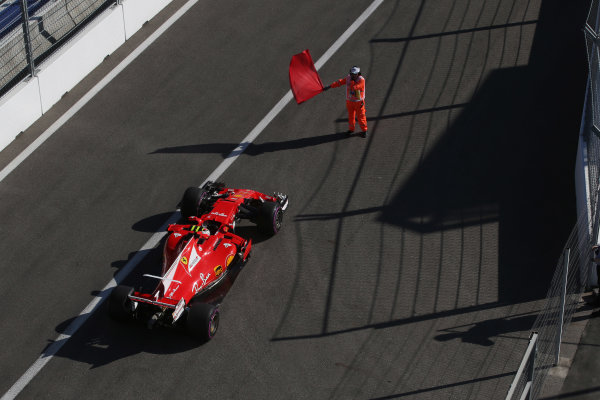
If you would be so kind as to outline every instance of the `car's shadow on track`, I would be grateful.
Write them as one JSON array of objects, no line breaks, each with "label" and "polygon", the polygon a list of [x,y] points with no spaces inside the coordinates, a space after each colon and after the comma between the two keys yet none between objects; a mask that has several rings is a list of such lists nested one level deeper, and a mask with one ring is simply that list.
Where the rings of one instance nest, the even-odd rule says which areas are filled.
[{"label": "car's shadow on track", "polygon": [[[135,322],[123,323],[116,322],[108,318],[107,301],[98,310],[56,354],[49,353],[51,342],[43,354],[66,358],[88,364],[93,368],[99,367],[141,353],[158,354],[158,355],[179,353],[202,347],[203,344],[186,335],[182,330],[162,328],[157,328],[150,330],[142,323]],[[57,333],[64,333],[75,318],[71,318],[59,324],[56,328]]]},{"label": "car's shadow on track", "polygon": [[174,210],[171,212],[166,212],[154,215],[143,219],[133,224],[132,229],[139,232],[151,232],[153,233],[159,231],[165,222],[172,216],[175,211]]},{"label": "car's shadow on track", "polygon": [[[190,337],[181,329],[172,329],[161,327],[149,330],[144,323],[133,321],[126,323],[115,322],[109,318],[107,308],[108,300],[104,302],[73,336],[54,354],[52,347],[55,341],[50,341],[42,355],[62,357],[89,364],[94,368],[109,364],[115,361],[141,353],[158,354],[172,354],[190,351],[204,345]],[[154,248],[142,251],[146,253],[143,258],[120,284],[123,284],[148,291],[154,289],[148,286],[148,280],[141,277],[145,273],[157,275],[161,273],[163,240]],[[141,220],[132,226],[136,230],[152,232],[157,230],[171,214],[163,213]],[[247,223],[236,228],[236,234],[249,239],[256,244],[271,238],[258,231],[254,224]],[[115,269],[114,276],[140,252],[131,252],[126,260],[117,260],[110,264]],[[58,334],[68,333],[71,325],[78,317],[73,317],[58,324],[55,329]],[[100,297],[106,294],[99,290],[93,290],[90,295]]]},{"label": "car's shadow on track", "polygon": [[[345,132],[338,132],[331,134],[323,135],[278,142],[267,142],[258,144],[250,143],[243,153],[250,156],[256,156],[272,152],[287,150],[293,150],[322,145],[341,140],[353,138],[359,136],[350,136]],[[149,154],[157,154],[161,153],[174,154],[221,154],[223,158],[226,158],[238,147],[239,143],[209,143],[203,144],[168,147],[159,149]]]}]

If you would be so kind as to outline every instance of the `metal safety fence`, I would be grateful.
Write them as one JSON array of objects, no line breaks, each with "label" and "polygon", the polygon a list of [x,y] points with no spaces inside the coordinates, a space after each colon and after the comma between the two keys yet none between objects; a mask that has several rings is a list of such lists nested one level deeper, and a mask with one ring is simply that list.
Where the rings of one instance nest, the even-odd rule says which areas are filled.
[{"label": "metal safety fence", "polygon": [[599,243],[600,217],[598,204],[600,187],[600,14],[599,0],[592,0],[584,29],[589,67],[589,86],[586,93],[581,128],[581,136],[587,168],[588,211],[581,213],[558,261],[544,307],[538,316],[532,328],[532,337],[520,367],[509,389],[506,399],[535,399],[540,395],[544,381],[550,369],[558,364],[560,359],[560,347],[563,328],[570,323],[572,317],[581,301],[581,295],[585,288],[596,282],[596,278],[592,272],[592,245]]},{"label": "metal safety fence", "polygon": [[[592,253],[589,238],[589,224],[586,216],[581,216],[571,233],[556,266],[555,271],[546,299],[544,306],[535,320],[532,331],[536,333],[535,351],[523,359],[524,371],[532,371],[527,374],[516,375],[510,389],[506,399],[520,398],[535,399],[540,394],[544,380],[552,367],[558,365],[560,357],[561,341],[564,328],[570,323],[573,315],[580,304],[582,292],[587,285],[587,278],[592,264],[590,258]],[[530,394],[525,395],[526,389]]]},{"label": "metal safety fence", "polygon": [[33,76],[36,72],[36,66],[49,56],[72,37],[77,31],[101,12],[117,1],[113,0],[0,0],[0,95],[4,94],[20,81],[28,76]]},{"label": "metal safety fence", "polygon": [[598,215],[598,196],[600,188],[600,33],[600,9],[598,0],[592,0],[584,29],[589,69],[589,85],[586,97],[582,129],[582,138],[585,143],[587,151],[589,184],[590,218],[592,229],[592,243],[598,243],[598,233],[600,226],[600,215]]}]

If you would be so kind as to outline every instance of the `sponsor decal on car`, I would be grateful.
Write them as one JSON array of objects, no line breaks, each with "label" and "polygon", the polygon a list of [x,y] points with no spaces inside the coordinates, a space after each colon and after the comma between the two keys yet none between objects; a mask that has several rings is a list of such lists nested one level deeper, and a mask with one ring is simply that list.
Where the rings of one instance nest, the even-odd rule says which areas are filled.
[{"label": "sponsor decal on car", "polygon": [[234,255],[229,255],[226,260],[226,266],[228,267],[230,265],[234,258]]},{"label": "sponsor decal on car", "polygon": [[223,213],[215,212],[211,212],[211,215],[219,216],[224,217],[228,217],[228,215]]},{"label": "sponsor decal on car", "polygon": [[181,259],[181,263],[185,265],[189,264],[188,263],[188,261],[186,257],[182,257]]},{"label": "sponsor decal on car", "polygon": [[214,268],[215,276],[220,276],[220,275],[222,272],[222,266],[220,265],[218,265]]},{"label": "sponsor decal on car", "polygon": [[194,247],[192,247],[190,254],[190,256],[188,268],[188,273],[191,273],[194,268],[198,263],[201,259],[201,256],[199,255]]},{"label": "sponsor decal on car", "polygon": [[176,291],[177,291],[180,286],[181,285],[177,285],[175,288],[171,289],[169,293],[166,297],[170,299],[173,299],[173,296]]},{"label": "sponsor decal on car", "polygon": [[201,257],[196,254],[194,254],[190,260],[189,266],[189,270],[192,271],[192,270],[195,266],[200,261]]},{"label": "sponsor decal on car", "polygon": [[198,281],[194,282],[193,289],[194,292],[197,293],[205,286],[207,282],[209,277],[210,277],[210,273],[205,276],[204,273],[201,273],[200,276],[201,283],[199,285]]},{"label": "sponsor decal on car", "polygon": [[182,314],[185,308],[185,302],[184,298],[181,298],[176,307],[172,315],[173,317],[173,323],[177,321]]}]

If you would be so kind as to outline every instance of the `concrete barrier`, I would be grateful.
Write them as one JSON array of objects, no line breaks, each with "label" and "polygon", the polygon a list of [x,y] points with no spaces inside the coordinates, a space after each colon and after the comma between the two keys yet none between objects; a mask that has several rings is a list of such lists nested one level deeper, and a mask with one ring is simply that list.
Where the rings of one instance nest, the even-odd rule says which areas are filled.
[{"label": "concrete barrier", "polygon": [[122,3],[124,18],[124,24],[126,39],[127,40],[142,27],[144,23],[160,12],[171,0],[127,0]]},{"label": "concrete barrier", "polygon": [[0,101],[0,151],[10,144],[18,134],[26,129],[53,106],[67,92],[71,89],[138,30],[149,20],[173,0],[124,0],[121,4],[112,6],[99,16],[49,58],[36,67],[37,76],[22,82],[3,96]]},{"label": "concrete barrier", "polygon": [[42,116],[42,110],[38,78],[34,77],[21,82],[13,89],[0,99],[0,150],[3,149],[11,143],[19,133],[23,131]]},{"label": "concrete barrier", "polygon": [[107,12],[103,13],[91,22],[85,29],[85,33],[74,40],[67,43],[40,66],[40,70],[37,75],[39,79],[41,101],[43,113],[47,112],[64,94],[82,80],[85,76],[102,62],[105,57],[113,52],[125,42],[125,32],[122,6],[113,6]]}]

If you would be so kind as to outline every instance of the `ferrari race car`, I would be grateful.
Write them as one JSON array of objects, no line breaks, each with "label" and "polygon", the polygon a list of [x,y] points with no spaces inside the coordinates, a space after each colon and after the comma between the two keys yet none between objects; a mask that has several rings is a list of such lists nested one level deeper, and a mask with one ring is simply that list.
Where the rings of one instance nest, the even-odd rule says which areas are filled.
[{"label": "ferrari race car", "polygon": [[113,319],[124,321],[132,318],[145,321],[151,329],[154,325],[182,327],[200,341],[208,341],[215,335],[219,324],[219,306],[240,271],[248,260],[253,242],[235,234],[235,225],[244,218],[256,224],[259,230],[267,235],[274,235],[280,230],[284,211],[288,205],[287,196],[277,192],[272,197],[252,190],[225,188],[223,183],[207,182],[202,188],[191,187],[186,190],[180,205],[182,216],[181,223],[169,225],[167,238],[164,244],[161,277],[144,273],[144,277],[158,281],[153,291],[147,292],[120,285],[112,290],[109,300],[109,313]]}]

